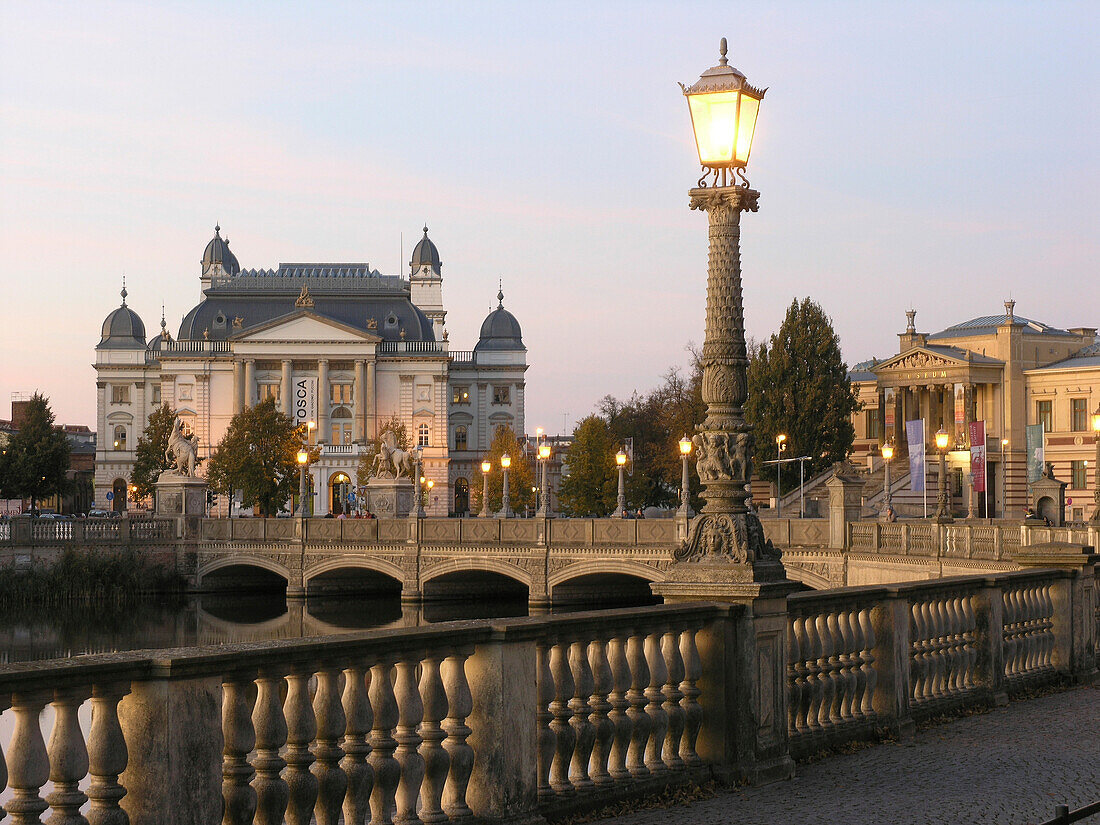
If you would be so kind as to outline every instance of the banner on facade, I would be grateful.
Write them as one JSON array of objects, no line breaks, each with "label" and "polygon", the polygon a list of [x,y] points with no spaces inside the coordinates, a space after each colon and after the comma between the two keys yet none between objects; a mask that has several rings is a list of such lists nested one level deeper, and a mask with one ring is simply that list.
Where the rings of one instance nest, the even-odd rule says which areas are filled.
[{"label": "banner on facade", "polygon": [[1042,423],[1026,426],[1027,468],[1027,483],[1033,483],[1041,477],[1044,464],[1044,427]]},{"label": "banner on facade", "polygon": [[985,424],[984,420],[971,422],[969,426],[971,469],[973,476],[973,488],[975,492],[986,492],[986,443]]},{"label": "banner on facade", "polygon": [[954,384],[954,417],[955,425],[954,442],[957,449],[962,449],[966,442],[967,435],[966,428],[966,385],[961,383]]},{"label": "banner on facade", "polygon": [[883,416],[884,424],[884,430],[883,434],[885,441],[889,442],[893,440],[895,435],[896,389],[891,387],[884,390],[884,412]]},{"label": "banner on facade", "polygon": [[922,418],[905,422],[909,458],[911,490],[918,492],[925,491],[925,443],[924,422]]},{"label": "banner on facade", "polygon": [[293,384],[293,418],[295,425],[303,426],[311,421],[316,422],[318,406],[317,402],[318,378],[303,377],[296,379]]}]

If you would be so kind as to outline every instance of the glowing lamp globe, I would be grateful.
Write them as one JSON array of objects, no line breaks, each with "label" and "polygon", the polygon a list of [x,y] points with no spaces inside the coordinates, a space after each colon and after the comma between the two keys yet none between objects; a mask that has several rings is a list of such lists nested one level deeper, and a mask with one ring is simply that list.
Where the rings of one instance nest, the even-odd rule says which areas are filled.
[{"label": "glowing lamp globe", "polygon": [[737,69],[728,65],[726,38],[721,38],[719,65],[706,70],[695,84],[688,87],[680,84],[684,94],[687,98],[700,162],[702,166],[713,169],[744,168],[748,163],[760,103],[766,91],[755,88],[748,84],[744,75]]},{"label": "glowing lamp globe", "polygon": [[682,456],[686,456],[690,454],[692,447],[692,442],[685,434],[678,442],[680,452]]},{"label": "glowing lamp globe", "polygon": [[492,465],[490,461],[484,460],[481,464],[481,469],[483,474],[487,474],[492,470]]},{"label": "glowing lamp globe", "polygon": [[304,450],[300,450],[297,454],[297,462],[301,465],[307,464],[309,458],[308,453]]},{"label": "glowing lamp globe", "polygon": [[949,438],[948,433],[941,428],[935,435],[935,442],[937,449],[942,451],[947,450]]},{"label": "glowing lamp globe", "polygon": [[538,453],[539,459],[545,460],[549,458],[551,453],[551,448],[548,443],[544,443],[539,446]]},{"label": "glowing lamp globe", "polygon": [[627,455],[621,450],[617,452],[615,457],[617,466],[624,466],[627,461]]},{"label": "glowing lamp globe", "polygon": [[508,469],[511,464],[511,457],[507,454],[503,454],[500,459],[501,467],[504,469]]},{"label": "glowing lamp globe", "polygon": [[1100,408],[1097,412],[1092,414],[1091,419],[1092,430],[1100,435]]},{"label": "glowing lamp globe", "polygon": [[884,444],[881,449],[881,454],[884,460],[889,461],[893,458],[894,452],[894,447],[890,444]]}]

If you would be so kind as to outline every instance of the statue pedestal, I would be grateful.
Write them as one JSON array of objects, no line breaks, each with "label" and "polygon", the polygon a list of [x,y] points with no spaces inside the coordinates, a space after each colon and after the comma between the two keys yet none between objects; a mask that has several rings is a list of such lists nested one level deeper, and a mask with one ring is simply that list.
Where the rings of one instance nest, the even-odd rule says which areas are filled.
[{"label": "statue pedestal", "polygon": [[409,516],[413,506],[415,489],[412,481],[405,478],[390,479],[382,478],[371,478],[367,484],[367,509],[377,518],[405,518]]},{"label": "statue pedestal", "polygon": [[156,483],[156,516],[195,516],[201,517],[205,515],[206,505],[207,482],[202,477],[184,476],[170,470],[162,473]]}]

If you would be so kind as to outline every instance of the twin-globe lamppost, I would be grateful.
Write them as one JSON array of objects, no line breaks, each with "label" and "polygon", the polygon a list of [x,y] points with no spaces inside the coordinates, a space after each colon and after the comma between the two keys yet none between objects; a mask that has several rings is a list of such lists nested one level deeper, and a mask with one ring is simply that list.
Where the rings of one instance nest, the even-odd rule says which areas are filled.
[{"label": "twin-globe lamppost", "polygon": [[946,474],[946,454],[949,443],[949,435],[942,427],[935,435],[935,444],[939,454],[939,473],[937,509],[933,521],[937,523],[950,523],[954,521],[951,515]]}]

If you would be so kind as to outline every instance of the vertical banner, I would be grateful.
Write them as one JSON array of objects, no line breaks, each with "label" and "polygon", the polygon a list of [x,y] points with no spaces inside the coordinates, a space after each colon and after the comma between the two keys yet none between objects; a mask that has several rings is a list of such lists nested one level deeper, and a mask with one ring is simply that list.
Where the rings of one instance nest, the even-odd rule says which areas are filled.
[{"label": "vertical banner", "polygon": [[886,388],[884,391],[883,436],[884,442],[890,443],[895,440],[896,412],[896,388]]},{"label": "vertical banner", "polygon": [[1044,427],[1042,423],[1026,426],[1027,468],[1027,483],[1032,483],[1038,480],[1042,474],[1044,463]]},{"label": "vertical banner", "polygon": [[986,443],[985,424],[984,420],[971,422],[969,426],[971,465],[971,470],[974,479],[973,488],[975,492],[986,492]]},{"label": "vertical banner", "polygon": [[318,406],[317,400],[318,378],[303,377],[295,380],[293,384],[293,419],[295,425],[303,426],[311,421],[316,422]]},{"label": "vertical banner", "polygon": [[925,443],[924,422],[922,418],[905,422],[910,466],[910,484],[913,491],[919,492],[925,490]]},{"label": "vertical banner", "polygon": [[966,442],[967,435],[966,428],[966,385],[961,383],[954,384],[954,413],[955,429],[953,441],[957,449],[961,449]]}]

